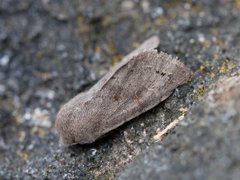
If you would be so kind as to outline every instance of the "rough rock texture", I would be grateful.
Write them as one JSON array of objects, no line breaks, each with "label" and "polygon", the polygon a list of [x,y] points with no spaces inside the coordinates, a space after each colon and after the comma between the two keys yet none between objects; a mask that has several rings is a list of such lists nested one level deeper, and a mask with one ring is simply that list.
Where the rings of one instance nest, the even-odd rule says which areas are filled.
[{"label": "rough rock texture", "polygon": [[145,154],[140,156],[131,164],[127,166],[120,176],[119,179],[172,179],[239,179],[240,175],[240,155],[240,101],[240,70],[235,76],[223,78],[216,83],[203,101],[194,107],[193,108],[188,116],[176,129],[174,135],[170,135],[160,144],[156,145]]},{"label": "rough rock texture", "polygon": [[[153,137],[160,130],[164,129],[170,122],[184,113],[191,106],[198,103],[208,88],[219,76],[223,76],[236,68],[239,62],[240,32],[240,0],[211,0],[187,1],[141,0],[137,1],[121,0],[110,1],[102,0],[81,1],[77,0],[66,1],[62,0],[20,0],[0,0],[0,179],[30,179],[34,177],[38,179],[113,179],[116,175],[127,163],[132,161],[141,151],[145,151],[155,143]],[[160,49],[179,57],[181,61],[188,65],[194,73],[193,80],[188,84],[178,88],[167,100],[148,112],[112,132],[102,139],[93,144],[86,146],[75,146],[68,148],[60,147],[54,127],[56,113],[62,104],[78,93],[88,89],[107,72],[110,67],[135,48],[144,40],[156,33],[160,39]],[[226,152],[232,151],[233,143],[229,141],[229,146],[221,146],[227,148]],[[196,141],[205,143],[208,138],[199,137]],[[240,163],[236,162],[232,165],[233,169]],[[192,130],[190,136],[194,136],[196,131]]]}]

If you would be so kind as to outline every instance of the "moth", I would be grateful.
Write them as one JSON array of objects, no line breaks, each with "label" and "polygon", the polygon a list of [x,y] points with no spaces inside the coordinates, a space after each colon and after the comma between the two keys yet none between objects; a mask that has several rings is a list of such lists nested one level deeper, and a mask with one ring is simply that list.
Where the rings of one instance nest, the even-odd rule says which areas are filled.
[{"label": "moth", "polygon": [[166,99],[173,91],[177,87],[187,82],[190,77],[190,71],[185,65],[178,60],[163,52],[158,52],[155,48],[159,45],[159,40],[155,35],[142,44],[135,50],[126,56],[120,63],[115,66],[91,88],[86,92],[81,93],[74,97],[64,105],[63,105],[57,115],[55,126],[60,137],[60,142],[65,145],[80,144],[86,144],[91,143],[110,131],[120,126],[124,123],[147,111]]}]

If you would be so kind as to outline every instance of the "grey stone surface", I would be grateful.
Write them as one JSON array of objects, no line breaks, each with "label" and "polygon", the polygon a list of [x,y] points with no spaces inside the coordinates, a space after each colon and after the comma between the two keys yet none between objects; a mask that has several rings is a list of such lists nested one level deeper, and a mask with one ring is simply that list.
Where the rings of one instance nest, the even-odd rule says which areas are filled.
[{"label": "grey stone surface", "polygon": [[138,156],[138,157],[134,162],[127,166],[118,179],[188,179],[239,179],[240,175],[240,166],[239,162],[240,146],[240,90],[240,71],[233,76],[223,78],[216,83],[202,102],[192,108],[187,118],[177,127],[175,132],[167,137],[162,143],[154,146],[146,153]]},{"label": "grey stone surface", "polygon": [[[111,1],[99,0],[82,1],[74,0],[70,1],[46,0],[35,1],[31,0],[1,0],[0,5],[0,179],[109,179],[113,179],[120,170],[128,163],[135,159],[142,151],[146,151],[155,143],[153,137],[159,129],[163,129],[178,116],[182,114],[181,108],[188,108],[198,103],[208,88],[218,77],[227,74],[235,69],[240,59],[239,54],[240,5],[239,0],[230,1],[224,0],[177,1],[173,0],[167,1],[144,0],[136,1],[121,0]],[[58,146],[58,137],[54,128],[55,116],[61,105],[75,95],[89,88],[107,72],[109,68],[144,40],[153,34],[157,34],[160,39],[160,49],[179,57],[193,72],[193,78],[191,82],[179,88],[164,102],[155,108],[119,128],[94,144],[82,146],[78,145],[67,148]],[[197,141],[204,143],[207,139],[203,137]],[[228,147],[233,146],[231,141]]]}]

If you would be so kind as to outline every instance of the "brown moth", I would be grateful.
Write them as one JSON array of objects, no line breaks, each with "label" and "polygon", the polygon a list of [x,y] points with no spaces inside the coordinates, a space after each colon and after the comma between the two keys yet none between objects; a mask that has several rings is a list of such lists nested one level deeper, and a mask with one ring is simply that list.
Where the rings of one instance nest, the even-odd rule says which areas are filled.
[{"label": "brown moth", "polygon": [[108,132],[118,127],[124,123],[145,112],[152,108],[167,98],[173,91],[177,87],[187,82],[190,77],[190,72],[188,68],[178,60],[163,52],[158,53],[154,48],[158,47],[159,41],[157,37],[153,37],[146,41],[137,49],[125,57],[119,64],[115,66],[100,80],[92,88],[85,92],[79,94],[73,98],[62,107],[58,113],[56,120],[56,128],[60,136],[60,140],[63,144],[68,145],[79,143],[82,144],[91,143]]}]

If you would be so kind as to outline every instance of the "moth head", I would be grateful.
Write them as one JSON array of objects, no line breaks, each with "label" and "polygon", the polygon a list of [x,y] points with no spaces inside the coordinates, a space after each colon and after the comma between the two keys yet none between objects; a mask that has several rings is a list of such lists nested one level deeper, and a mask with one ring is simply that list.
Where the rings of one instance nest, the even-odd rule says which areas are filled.
[{"label": "moth head", "polygon": [[74,128],[72,123],[72,115],[73,113],[67,105],[64,105],[60,110],[57,115],[56,120],[55,127],[57,131],[60,136],[60,144],[67,145],[71,145],[75,143]]},{"label": "moth head", "polygon": [[84,116],[84,112],[87,113],[84,109],[84,103],[82,103],[82,99],[79,99],[80,96],[77,96],[64,105],[59,111],[56,118],[55,127],[60,137],[60,144],[67,145],[73,145],[78,143],[80,144],[84,144],[93,142],[96,138],[94,134],[96,133],[96,126],[98,126],[98,123],[97,123],[93,120],[97,117],[92,117],[92,113],[91,115]]}]

